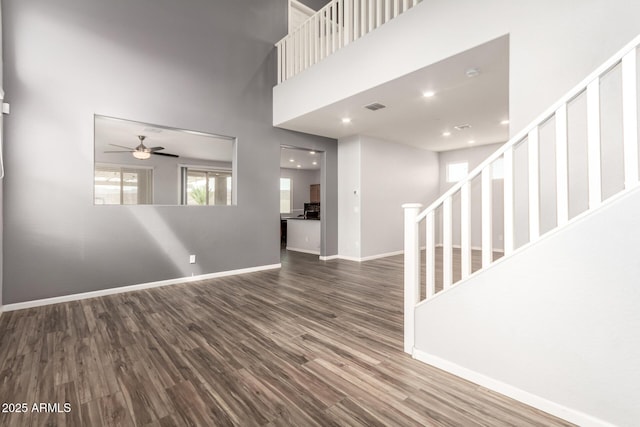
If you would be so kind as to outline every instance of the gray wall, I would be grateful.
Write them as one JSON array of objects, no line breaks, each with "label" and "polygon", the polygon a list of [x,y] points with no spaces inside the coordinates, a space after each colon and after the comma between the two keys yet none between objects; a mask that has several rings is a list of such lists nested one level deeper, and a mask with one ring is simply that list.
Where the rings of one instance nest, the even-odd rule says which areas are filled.
[{"label": "gray wall", "polygon": [[404,213],[401,206],[408,202],[417,202],[426,207],[438,197],[438,154],[434,152],[366,136],[361,136],[361,240],[361,254],[363,258],[404,250]]},{"label": "gray wall", "polygon": [[381,255],[403,250],[404,226],[404,216],[401,205],[408,202],[420,202],[426,206],[438,196],[438,157],[437,153],[389,141],[382,140],[362,135],[357,135],[339,140],[339,215],[340,219],[339,254],[344,257],[358,259]]},{"label": "gray wall", "polygon": [[639,264],[637,247],[640,240],[640,192],[636,190],[621,199],[513,256],[418,307],[416,311],[416,324],[424,326],[416,329],[416,348],[427,353],[543,398],[619,426],[637,426],[640,415],[638,400],[640,393],[640,310]]},{"label": "gray wall", "polygon": [[[274,43],[286,34],[286,2],[265,2],[261,0],[114,1],[32,0],[3,0],[6,99],[12,103],[12,113],[5,122],[6,178],[4,184],[4,304],[205,273],[279,263],[278,187],[280,143],[325,152],[326,165],[322,180],[325,203],[326,254],[337,254],[337,150],[336,141],[272,128],[272,87],[275,83]],[[92,193],[93,115],[97,114],[238,137],[238,206],[228,207],[93,206]],[[197,254],[198,263],[190,266],[187,254]]]},{"label": "gray wall", "polygon": [[303,170],[284,168],[280,168],[280,178],[290,178],[292,187],[292,205],[293,213],[298,214],[303,214],[304,210],[304,203],[310,202],[310,185],[315,184],[320,184],[321,174],[321,170]]}]

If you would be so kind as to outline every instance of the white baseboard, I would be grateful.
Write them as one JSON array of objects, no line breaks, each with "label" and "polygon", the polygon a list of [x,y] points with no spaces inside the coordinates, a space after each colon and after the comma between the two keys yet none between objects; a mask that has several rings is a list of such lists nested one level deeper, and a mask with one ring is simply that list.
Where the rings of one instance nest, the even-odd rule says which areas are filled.
[{"label": "white baseboard", "polygon": [[378,254],[360,258],[360,261],[367,261],[377,259],[404,254],[404,250],[398,250],[400,251],[395,251],[386,253]]},{"label": "white baseboard", "polygon": [[268,265],[247,268],[186,277],[119,287],[95,291],[42,299],[18,303],[9,304],[2,306],[2,311],[12,311],[42,306],[80,300],[110,295],[166,286],[222,277],[237,275],[281,268],[281,263]]},{"label": "white baseboard", "polygon": [[330,256],[321,256],[318,258],[322,261],[328,261],[336,259],[340,259],[340,256],[338,255],[332,255]]},{"label": "white baseboard", "polygon": [[425,352],[414,348],[413,355],[415,359],[438,368],[491,390],[565,420],[583,427],[615,427],[614,425],[579,411],[564,406],[531,393],[487,376]]},{"label": "white baseboard", "polygon": [[285,250],[298,252],[316,255],[320,255],[320,251],[316,251],[307,249],[297,248],[287,246]]},{"label": "white baseboard", "polygon": [[369,256],[365,257],[355,257],[339,255],[335,255],[330,259],[340,259],[355,262],[363,262],[382,258],[399,255],[405,252],[402,250],[397,251],[379,254]]}]

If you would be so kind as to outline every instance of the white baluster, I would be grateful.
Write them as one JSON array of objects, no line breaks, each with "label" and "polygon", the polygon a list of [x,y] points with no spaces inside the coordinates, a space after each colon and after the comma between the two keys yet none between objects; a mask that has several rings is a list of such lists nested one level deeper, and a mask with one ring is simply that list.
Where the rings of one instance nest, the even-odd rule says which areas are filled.
[{"label": "white baluster", "polygon": [[426,265],[426,297],[429,298],[435,295],[435,226],[434,211],[430,211],[426,216]]},{"label": "white baluster", "polygon": [[374,6],[375,8],[374,0],[369,0],[368,3],[367,7],[368,11],[368,21],[367,32],[371,32],[374,28],[375,11]]},{"label": "white baluster", "polygon": [[567,105],[564,104],[556,110],[555,115],[556,137],[556,184],[557,227],[562,226],[568,222],[569,212],[568,175],[568,144],[567,121]]},{"label": "white baluster", "polygon": [[422,205],[417,203],[410,203],[402,206],[404,210],[404,226],[405,230],[404,243],[405,258],[404,265],[404,351],[412,355],[414,344],[415,336],[415,306],[419,302],[420,290],[419,286],[420,282],[420,266],[419,227],[416,218]]},{"label": "white baluster", "polygon": [[277,62],[278,66],[277,71],[277,80],[278,84],[282,82],[283,81],[282,74],[282,44],[278,42],[277,47]]},{"label": "white baluster", "polygon": [[409,6],[409,0],[403,0],[403,12],[406,12]]},{"label": "white baluster", "polygon": [[363,0],[353,0],[354,2],[354,8],[353,15],[354,19],[353,40],[359,39],[360,35],[361,22],[360,15],[361,17],[360,12],[361,1]]},{"label": "white baluster", "polygon": [[504,183],[504,252],[506,256],[512,253],[514,249],[514,177],[513,170],[514,152],[512,147],[508,147],[503,155]]},{"label": "white baluster", "polygon": [[336,29],[337,21],[337,6],[335,3],[330,7],[331,13],[331,47],[332,45],[331,53],[335,52],[337,48],[337,27]]},{"label": "white baluster", "polygon": [[601,162],[600,139],[600,95],[599,78],[596,79],[587,85],[587,141],[588,163],[589,191],[589,208],[592,209],[600,205],[602,200],[601,185]]},{"label": "white baluster", "polygon": [[392,0],[384,0],[384,6],[385,14],[384,21],[385,23],[389,21],[392,17],[391,16],[392,4]]},{"label": "white baluster", "polygon": [[325,9],[324,24],[325,44],[325,50],[323,53],[326,58],[330,53],[331,44],[330,35],[330,11],[327,7],[327,9]]},{"label": "white baluster", "polygon": [[443,203],[442,216],[443,214],[443,286],[445,290],[452,285],[452,217],[453,219],[452,210],[452,201],[451,197],[447,197]]},{"label": "white baluster", "polygon": [[461,276],[463,280],[471,274],[471,213],[470,190],[470,181],[466,181],[462,186],[461,191],[461,271]]},{"label": "white baluster", "polygon": [[308,34],[308,30],[307,26],[303,24],[300,29],[301,33],[302,47],[302,69],[304,70],[309,67],[308,60],[308,45],[309,39]]},{"label": "white baluster", "polygon": [[314,22],[313,28],[314,36],[314,63],[317,63],[320,59],[320,37],[319,33],[320,29],[319,20],[320,14],[316,14],[315,13],[313,22]]},{"label": "white baluster", "polygon": [[377,0],[376,7],[376,28],[382,25],[382,18],[383,18],[382,14],[383,10],[382,5],[382,0]]},{"label": "white baluster", "polygon": [[492,178],[491,167],[487,166],[482,170],[481,179],[481,206],[482,216],[481,220],[482,226],[482,267],[485,268],[490,265],[493,259],[492,236]]},{"label": "white baluster", "polygon": [[338,0],[337,6],[338,8],[338,16],[336,24],[337,25],[338,37],[338,48],[340,48],[345,45],[344,44],[344,40],[343,29],[345,23],[344,19],[343,0]]},{"label": "white baluster", "polygon": [[343,46],[348,45],[352,40],[352,32],[353,28],[352,15],[352,0],[344,0],[343,3],[344,6],[343,11],[343,17],[344,21],[342,24],[344,28],[343,31]]},{"label": "white baluster", "polygon": [[400,0],[393,0],[394,2],[394,12],[393,16],[394,18],[398,16],[400,12],[399,7],[400,9]]},{"label": "white baluster", "polygon": [[539,181],[539,129],[537,125],[528,133],[528,170],[529,198],[529,236],[531,242],[536,241],[540,236]]},{"label": "white baluster", "polygon": [[367,25],[367,6],[368,0],[362,0],[361,3],[361,20],[360,24],[361,30],[360,34],[363,36],[368,32]]},{"label": "white baluster", "polygon": [[634,48],[622,58],[622,85],[623,107],[623,132],[624,150],[625,188],[630,188],[636,186],[639,180],[638,163],[638,136],[637,125],[638,115],[637,96],[637,62],[636,49]]}]

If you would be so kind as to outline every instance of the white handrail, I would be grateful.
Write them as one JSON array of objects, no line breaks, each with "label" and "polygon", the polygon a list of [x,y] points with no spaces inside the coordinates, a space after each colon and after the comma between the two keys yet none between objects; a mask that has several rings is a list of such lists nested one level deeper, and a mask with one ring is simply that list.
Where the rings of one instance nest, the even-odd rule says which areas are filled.
[{"label": "white handrail", "polygon": [[482,163],[471,171],[466,178],[457,183],[430,205],[417,217],[417,221],[420,221],[426,217],[427,212],[436,208],[442,204],[444,200],[451,196],[461,189],[463,183],[472,179],[479,175],[484,169],[502,156],[507,149],[526,139],[529,133],[533,128],[541,125],[554,115],[557,109],[569,103],[587,89],[587,85],[617,65],[627,53],[636,48],[640,43],[640,35],[639,35],[598,68],[545,111],[491,155]]},{"label": "white handrail", "polygon": [[[637,187],[640,183],[638,160],[637,49],[640,44],[640,34],[626,45],[523,129],[419,214],[415,204],[405,204],[405,215],[405,238],[410,244],[405,244],[405,326],[405,351],[412,353],[415,308],[408,305],[420,303],[421,292],[419,232],[421,222],[426,220],[426,299],[436,295],[436,230],[435,221],[437,210],[441,207],[442,222],[436,229],[441,230],[442,262],[442,287],[445,291],[453,285],[453,205],[454,196],[460,195],[460,239],[461,280],[465,279],[494,263],[493,231],[492,166],[497,159],[504,159],[504,258],[514,254],[516,213],[514,201],[515,164],[514,154],[518,144],[528,141],[527,157],[528,161],[528,186],[525,191],[529,209],[523,213],[528,225],[529,244],[541,238],[540,193],[540,128],[549,121],[555,118],[556,223],[554,230],[569,225],[568,158],[568,104],[582,94],[586,94],[588,211],[596,208],[602,204],[602,170],[601,153],[604,142],[600,135],[601,112],[600,107],[601,78],[619,65],[622,79],[622,134],[624,169],[624,191]],[[470,230],[471,219],[470,198],[471,181],[481,176],[482,267],[472,273],[471,261],[472,257]]]},{"label": "white handrail", "polygon": [[296,29],[276,43],[278,68],[277,73],[277,80],[278,84],[292,77],[345,46],[377,28],[402,13],[417,5],[421,0],[405,0],[402,4],[397,0],[332,0],[313,15],[308,18]]}]

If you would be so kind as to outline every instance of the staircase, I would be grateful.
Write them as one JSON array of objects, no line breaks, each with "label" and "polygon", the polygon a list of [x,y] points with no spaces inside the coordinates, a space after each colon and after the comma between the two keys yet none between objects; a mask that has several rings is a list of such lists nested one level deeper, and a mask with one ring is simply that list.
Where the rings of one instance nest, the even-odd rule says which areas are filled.
[{"label": "staircase", "polygon": [[[416,323],[416,310],[427,313],[431,303],[473,279],[481,278],[491,267],[491,280],[509,281],[508,286],[518,286],[519,278],[501,277],[494,268],[532,249],[538,253],[542,243],[582,220],[589,218],[597,211],[611,210],[612,205],[635,195],[639,184],[637,59],[640,40],[638,36],[498,150],[426,209],[416,203],[405,204],[405,263],[404,350],[416,358],[427,359],[416,347],[416,334],[425,328],[435,328],[432,315],[429,322]],[[479,185],[481,193],[481,206],[475,211],[481,213],[481,266],[473,271],[471,238],[472,218],[471,191]],[[492,174],[500,162],[504,173],[502,224],[496,225],[495,219]],[[576,174],[576,150],[571,148],[574,141],[584,141],[583,174]],[[504,256],[497,258],[493,252],[500,242],[492,242],[493,227],[502,226]],[[608,124],[617,121],[619,138],[603,138],[603,123]],[[543,194],[541,183],[553,182],[551,222],[545,215],[549,215],[549,194]],[[561,416],[572,418],[545,399],[539,399],[547,403],[537,406]],[[621,176],[619,185],[603,187],[603,177],[617,173]],[[574,415],[573,420],[585,425],[604,425],[598,420]],[[584,187],[585,208],[575,209],[576,192]],[[507,393],[511,389],[499,381],[487,380],[487,383],[501,384],[498,389],[516,398],[521,391]],[[611,145],[620,145],[618,160],[611,161]],[[442,265],[441,277],[436,277],[436,254]],[[446,369],[450,362],[439,360],[440,366]],[[458,366],[449,371],[466,372]],[[546,265],[536,265],[537,269],[544,270]],[[436,292],[436,282],[443,284]],[[436,303],[436,311],[444,305]],[[450,298],[445,306],[451,309]],[[542,155],[543,140],[546,155]],[[612,111],[618,118],[611,119]],[[462,310],[457,316],[466,316]]]}]

